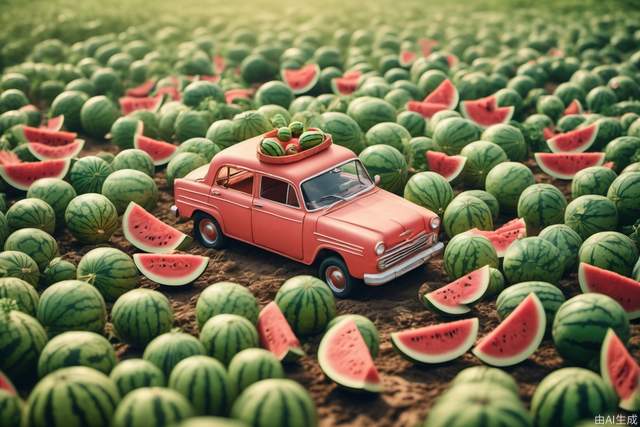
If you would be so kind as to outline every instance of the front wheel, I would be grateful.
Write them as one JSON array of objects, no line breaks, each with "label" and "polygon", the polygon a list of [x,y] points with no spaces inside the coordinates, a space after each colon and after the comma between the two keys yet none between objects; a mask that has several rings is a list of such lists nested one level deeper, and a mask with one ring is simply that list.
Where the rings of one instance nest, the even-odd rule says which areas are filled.
[{"label": "front wheel", "polygon": [[227,240],[222,231],[221,227],[215,219],[209,215],[202,213],[197,213],[194,217],[194,235],[197,241],[205,247],[207,248],[220,249],[226,245]]},{"label": "front wheel", "polygon": [[328,285],[335,296],[339,298],[345,298],[353,294],[354,292],[359,286],[361,282],[350,275],[347,267],[343,260],[335,256],[331,256],[326,258],[320,263],[318,275]]}]

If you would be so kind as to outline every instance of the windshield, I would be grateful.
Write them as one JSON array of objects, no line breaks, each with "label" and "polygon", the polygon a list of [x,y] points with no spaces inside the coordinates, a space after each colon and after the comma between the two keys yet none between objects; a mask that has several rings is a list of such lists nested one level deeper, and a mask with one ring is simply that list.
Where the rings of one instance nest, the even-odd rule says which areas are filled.
[{"label": "windshield", "polygon": [[307,209],[314,210],[331,205],[339,201],[350,198],[374,185],[364,167],[359,160],[355,159],[338,166],[320,175],[310,179],[304,182],[301,187]]}]

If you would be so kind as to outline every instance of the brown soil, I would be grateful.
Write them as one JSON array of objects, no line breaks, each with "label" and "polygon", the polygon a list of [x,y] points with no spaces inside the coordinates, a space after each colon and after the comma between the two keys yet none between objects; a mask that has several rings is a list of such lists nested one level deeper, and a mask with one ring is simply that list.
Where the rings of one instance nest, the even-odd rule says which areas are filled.
[{"label": "brown soil", "polygon": [[[418,299],[418,295],[448,282],[440,257],[394,282],[378,288],[366,288],[357,298],[337,301],[338,314],[355,313],[369,317],[379,329],[381,341],[380,353],[375,362],[383,378],[384,392],[378,396],[360,395],[341,390],[323,375],[315,357],[320,336],[305,340],[303,345],[307,354],[298,365],[287,365],[286,373],[308,389],[316,403],[321,426],[415,426],[422,421],[437,397],[460,370],[480,363],[470,352],[454,362],[437,366],[418,366],[406,360],[393,350],[389,337],[393,331],[430,325],[446,320],[425,309]],[[315,274],[312,268],[239,242],[231,242],[228,248],[220,251],[210,250],[194,245],[188,252],[212,257],[206,273],[192,285],[175,289],[159,288],[172,301],[175,314],[175,326],[197,336],[194,308],[199,293],[208,285],[224,280],[237,282],[248,287],[263,305],[272,300],[281,284],[289,277],[301,274]],[[537,384],[550,372],[565,365],[547,337],[538,351],[527,361],[507,370],[520,383],[520,396],[528,404]],[[173,199],[167,187],[163,171],[155,178],[161,192],[160,204],[154,213],[161,219],[186,233],[191,233],[191,223],[176,223],[169,211]],[[492,330],[499,322],[495,308],[495,300],[478,303],[470,315],[480,318],[480,336]],[[65,258],[76,263],[92,246],[80,247],[66,230],[58,238]],[[575,275],[561,282],[560,287],[568,298],[580,292]],[[640,325],[636,322],[632,327],[631,352],[640,359]],[[112,245],[130,254],[136,251],[118,231],[111,240]],[[137,357],[141,355],[112,339],[121,358]],[[142,279],[141,287],[158,288],[147,279]],[[569,186],[559,180],[556,184],[569,195]],[[537,174],[537,182],[549,182],[549,176]],[[92,146],[91,153],[103,148]]]}]

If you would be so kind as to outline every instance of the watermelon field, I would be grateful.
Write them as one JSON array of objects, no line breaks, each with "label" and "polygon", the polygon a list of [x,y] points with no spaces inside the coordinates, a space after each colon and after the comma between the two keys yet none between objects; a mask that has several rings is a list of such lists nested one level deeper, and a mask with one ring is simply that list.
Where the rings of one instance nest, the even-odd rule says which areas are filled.
[{"label": "watermelon field", "polygon": [[[0,0],[0,427],[575,427],[640,424],[640,4],[634,0],[455,1],[407,0],[294,2],[285,0],[147,2],[140,0]],[[208,239],[205,226],[219,221],[200,210],[191,218],[176,218],[174,189],[204,170],[223,150],[255,137],[259,159],[275,162],[310,155],[331,143],[352,150],[379,188],[396,195],[398,219],[407,207],[425,215],[425,227],[444,243],[444,250],[419,267],[382,286],[357,286],[351,295],[338,295],[330,280],[317,277],[323,258],[308,266],[237,240]],[[379,257],[378,270],[392,251],[381,242],[363,256]],[[333,210],[352,201],[331,193],[337,202],[319,209]],[[440,216],[435,226],[426,209]]]}]

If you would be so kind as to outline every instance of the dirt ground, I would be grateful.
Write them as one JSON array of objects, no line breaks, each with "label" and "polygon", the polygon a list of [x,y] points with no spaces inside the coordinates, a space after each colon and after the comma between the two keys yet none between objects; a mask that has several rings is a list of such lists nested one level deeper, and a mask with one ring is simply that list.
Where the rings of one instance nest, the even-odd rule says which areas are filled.
[{"label": "dirt ground", "polygon": [[[385,286],[365,289],[357,298],[337,301],[338,314],[355,313],[369,317],[379,329],[381,341],[380,353],[375,361],[383,379],[384,392],[378,396],[360,395],[341,390],[323,375],[316,360],[317,347],[321,337],[317,336],[305,341],[303,345],[307,354],[298,365],[286,365],[287,375],[308,389],[316,403],[321,426],[415,426],[422,421],[437,397],[460,370],[481,363],[470,353],[450,363],[434,366],[418,366],[406,360],[393,350],[389,336],[391,332],[409,328],[415,328],[446,321],[424,308],[418,299],[418,295],[446,284],[447,278],[442,265],[442,260],[440,256],[426,265]],[[195,304],[200,293],[206,286],[221,281],[233,281],[248,287],[263,306],[272,300],[281,284],[289,277],[301,274],[314,274],[314,269],[239,242],[232,242],[224,251],[207,250],[195,244],[188,252],[209,256],[211,261],[207,270],[194,284],[176,289],[159,288],[171,300],[175,313],[175,326],[197,336],[198,331],[195,319]],[[520,383],[520,394],[527,406],[538,383],[550,372],[564,366],[562,359],[556,352],[550,339],[546,338],[541,346],[529,360],[507,370]],[[191,223],[177,223],[168,210],[174,200],[167,187],[163,171],[155,175],[161,194],[161,200],[154,214],[186,233],[191,233]],[[494,299],[476,305],[469,315],[480,318],[480,336],[490,331],[499,323]],[[83,254],[91,250],[92,246],[79,247],[66,230],[59,238],[62,253],[65,258],[77,263]],[[631,350],[636,358],[640,358],[640,325],[636,322],[632,327]],[[574,275],[559,285],[568,298],[580,292]],[[118,230],[111,242],[113,246],[131,254],[135,251]],[[121,358],[139,357],[141,355],[112,339]],[[140,286],[154,288],[158,286],[143,278]],[[571,191],[566,183],[554,182],[567,194]],[[535,174],[538,182],[549,182],[549,178],[543,174]],[[93,146],[91,152],[97,151],[97,147]],[[511,218],[501,218],[502,223]]]}]

